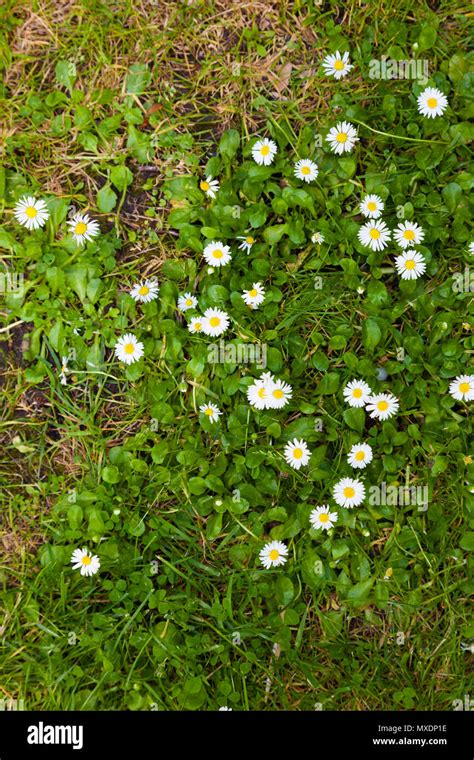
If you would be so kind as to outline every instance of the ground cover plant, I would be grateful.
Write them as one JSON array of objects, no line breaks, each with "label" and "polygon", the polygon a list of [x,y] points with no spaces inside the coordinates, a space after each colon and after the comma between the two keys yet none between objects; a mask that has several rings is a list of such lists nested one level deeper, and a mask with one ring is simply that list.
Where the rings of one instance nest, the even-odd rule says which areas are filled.
[{"label": "ground cover plant", "polygon": [[467,51],[470,8],[459,3],[393,4],[158,2],[7,3],[2,6],[2,161],[0,177],[2,444],[1,471],[2,705],[29,709],[236,710],[452,710],[465,703],[474,630],[468,608],[474,542],[471,414],[474,392],[472,317],[472,54]]}]

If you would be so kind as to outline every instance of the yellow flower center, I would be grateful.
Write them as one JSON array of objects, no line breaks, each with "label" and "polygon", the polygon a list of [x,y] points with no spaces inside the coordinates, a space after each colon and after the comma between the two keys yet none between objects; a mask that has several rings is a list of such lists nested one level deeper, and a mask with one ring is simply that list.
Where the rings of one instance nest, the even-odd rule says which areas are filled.
[{"label": "yellow flower center", "polygon": [[370,200],[367,204],[367,209],[372,212],[376,211],[377,207],[377,205],[375,202],[371,201]]},{"label": "yellow flower center", "polygon": [[336,138],[337,142],[341,143],[345,143],[347,141],[348,137],[347,133],[343,132],[339,132],[336,136]]},{"label": "yellow flower center", "polygon": [[374,228],[370,230],[370,237],[375,240],[379,239],[380,235],[380,231],[378,229]]},{"label": "yellow flower center", "polygon": [[405,267],[407,270],[411,270],[415,269],[415,262],[413,259],[409,259],[405,261]]},{"label": "yellow flower center", "polygon": [[311,170],[309,166],[307,165],[305,165],[301,167],[301,173],[305,175],[309,175],[311,172]]},{"label": "yellow flower center", "polygon": [[260,150],[260,152],[262,156],[266,156],[269,154],[270,150],[269,146],[267,145],[263,145]]},{"label": "yellow flower center", "polygon": [[257,393],[258,397],[262,399],[265,398],[266,394],[266,389],[262,387],[262,388],[259,389]]},{"label": "yellow flower center", "polygon": [[362,397],[362,389],[358,388],[355,388],[352,393],[353,397],[358,399]]},{"label": "yellow flower center", "polygon": [[188,299],[185,300],[185,305],[190,306],[191,306],[193,302],[192,301],[192,300],[188,298]]},{"label": "yellow flower center", "polygon": [[87,555],[86,555],[81,559],[82,564],[86,566],[91,564],[91,557],[90,557]]},{"label": "yellow flower center", "polygon": [[415,234],[413,230],[409,229],[408,229],[404,231],[403,235],[406,240],[412,240],[415,238]]},{"label": "yellow flower center", "polygon": [[207,407],[205,411],[205,413],[207,416],[211,416],[215,413],[213,411],[210,407]]},{"label": "yellow flower center", "polygon": [[319,518],[319,520],[321,523],[325,523],[329,521],[329,515],[326,513],[320,513]]},{"label": "yellow flower center", "polygon": [[124,347],[124,350],[126,354],[133,354],[135,350],[135,348],[134,344],[130,343],[126,343]]},{"label": "yellow flower center", "polygon": [[272,561],[276,561],[279,557],[279,553],[277,549],[272,549],[269,553],[269,559]]},{"label": "yellow flower center", "polygon": [[284,395],[283,391],[281,389],[277,389],[273,391],[273,396],[278,399],[281,399]]},{"label": "yellow flower center", "polygon": [[149,294],[150,290],[149,287],[144,285],[145,286],[140,287],[139,291],[139,295],[141,296],[145,296]]},{"label": "yellow flower center", "polygon": [[247,244],[252,245],[255,241],[253,237],[251,236],[247,236],[245,240]]},{"label": "yellow flower center", "polygon": [[459,386],[459,391],[463,394],[465,394],[469,392],[470,390],[470,384],[467,382],[461,382]]},{"label": "yellow flower center", "polygon": [[365,455],[364,451],[358,451],[355,456],[355,459],[358,461],[362,461],[365,459]]},{"label": "yellow flower center", "polygon": [[293,451],[293,457],[296,459],[301,459],[303,455],[303,453],[302,449],[298,448],[295,448]]},{"label": "yellow flower center", "polygon": [[209,323],[211,327],[215,327],[219,326],[220,322],[220,318],[216,317],[211,317],[209,321]]},{"label": "yellow flower center", "polygon": [[200,189],[205,192],[207,192],[210,188],[210,184],[206,181],[201,181],[200,184]]},{"label": "yellow flower center", "polygon": [[467,466],[468,465],[472,464],[472,457],[470,455],[466,455],[465,457],[464,455],[464,462]]},{"label": "yellow flower center", "polygon": [[253,289],[249,291],[248,294],[251,298],[253,298],[257,297],[258,293],[256,289]]},{"label": "yellow flower center", "polygon": [[201,331],[202,327],[202,323],[198,322],[195,322],[194,325],[194,330],[197,331]]},{"label": "yellow flower center", "polygon": [[437,106],[438,102],[436,98],[432,97],[431,97],[427,99],[427,104],[429,108],[434,108]]},{"label": "yellow flower center", "polygon": [[388,402],[384,400],[382,400],[377,403],[377,407],[379,411],[383,411],[382,412],[387,410],[389,406]]},{"label": "yellow flower center", "polygon": [[32,206],[28,206],[25,210],[25,213],[28,218],[33,219],[37,216],[38,213],[36,208]]},{"label": "yellow flower center", "polygon": [[344,65],[343,61],[338,59],[334,63],[334,68],[338,71],[340,71],[344,69]]},{"label": "yellow flower center", "polygon": [[355,493],[355,492],[354,488],[350,487],[346,487],[343,493],[345,498],[349,499],[354,497]]},{"label": "yellow flower center", "polygon": [[223,254],[222,250],[218,249],[215,249],[212,254],[214,258],[219,259],[223,258]]},{"label": "yellow flower center", "polygon": [[78,222],[75,227],[75,234],[79,235],[83,235],[86,231],[87,229],[87,225],[83,222]]}]

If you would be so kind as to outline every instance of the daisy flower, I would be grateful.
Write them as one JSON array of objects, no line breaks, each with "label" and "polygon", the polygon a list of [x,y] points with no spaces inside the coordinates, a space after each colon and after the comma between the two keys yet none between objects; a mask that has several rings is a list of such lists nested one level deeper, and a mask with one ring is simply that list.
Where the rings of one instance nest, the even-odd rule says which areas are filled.
[{"label": "daisy flower", "polygon": [[365,443],[359,443],[352,446],[347,458],[348,464],[355,468],[361,469],[366,467],[373,459],[373,451],[371,446]]},{"label": "daisy flower", "polygon": [[472,255],[474,255],[474,242],[471,242],[468,247],[469,253]]},{"label": "daisy flower", "polygon": [[197,300],[195,296],[194,296],[189,292],[187,292],[183,295],[179,296],[177,306],[180,311],[183,312],[187,311],[187,310],[196,308],[197,304]]},{"label": "daisy flower", "polygon": [[248,256],[251,249],[255,242],[255,238],[250,235],[245,236],[238,236],[236,239],[242,241],[239,246],[238,245],[239,250],[245,250]]},{"label": "daisy flower", "polygon": [[300,159],[295,165],[294,170],[294,174],[297,178],[309,183],[315,180],[319,172],[317,164],[310,160],[306,159]]},{"label": "daisy flower", "polygon": [[304,466],[308,464],[310,457],[310,451],[306,443],[303,439],[296,439],[296,438],[287,444],[284,451],[284,456],[287,463],[296,470],[299,470],[301,466]]},{"label": "daisy flower", "polygon": [[255,162],[260,165],[271,165],[277,152],[277,144],[272,140],[266,138],[258,141],[252,146],[252,156]]},{"label": "daisy flower", "polygon": [[358,233],[358,238],[361,244],[369,247],[374,251],[382,250],[387,247],[390,236],[390,231],[385,223],[380,220],[365,223],[360,229]]},{"label": "daisy flower", "polygon": [[254,382],[252,385],[247,388],[247,398],[250,404],[259,410],[266,409],[269,395],[269,381],[262,377]]},{"label": "daisy flower", "polygon": [[18,222],[29,230],[34,230],[44,226],[49,217],[49,213],[45,201],[41,199],[37,199],[31,196],[25,196],[16,203],[14,210],[14,216]]},{"label": "daisy flower", "polygon": [[209,176],[204,179],[200,181],[199,187],[204,193],[212,199],[215,198],[220,186],[218,180],[213,179],[212,176]]},{"label": "daisy flower", "polygon": [[210,422],[212,423],[217,422],[219,417],[222,413],[216,405],[212,403],[207,403],[209,404],[204,404],[199,407],[199,411],[208,417]]},{"label": "daisy flower", "polygon": [[346,52],[341,56],[338,50],[334,55],[327,55],[322,62],[323,67],[326,75],[331,76],[338,80],[346,76],[353,67],[349,62],[349,53]]},{"label": "daisy flower", "polygon": [[360,204],[360,211],[366,218],[376,219],[380,217],[384,209],[384,204],[381,198],[377,195],[373,194],[365,195]]},{"label": "daisy flower", "polygon": [[204,312],[204,316],[202,322],[202,329],[205,334],[213,337],[217,337],[223,334],[227,329],[229,325],[229,317],[227,313],[218,309],[209,308]]},{"label": "daisy flower", "polygon": [[139,342],[135,336],[130,333],[120,337],[115,345],[115,356],[121,361],[127,364],[131,364],[139,360],[144,354],[144,348],[143,343]]},{"label": "daisy flower", "polygon": [[395,258],[395,266],[398,273],[403,280],[412,279],[416,279],[424,273],[426,269],[426,264],[422,255],[414,250],[408,250]]},{"label": "daisy flower", "polygon": [[415,223],[411,222],[405,222],[399,224],[397,228],[394,232],[394,237],[397,243],[403,248],[409,248],[410,246],[420,244],[424,237],[424,233],[422,228]]},{"label": "daisy flower", "polygon": [[470,401],[474,399],[474,375],[461,375],[454,378],[456,379],[449,384],[449,392],[453,397],[455,399],[461,401]]},{"label": "daisy flower", "polygon": [[227,706],[221,706],[218,711],[232,711],[232,708],[231,708]]},{"label": "daisy flower", "polygon": [[287,560],[288,549],[285,544],[276,540],[266,544],[259,554],[260,561],[266,569],[270,569],[272,567],[277,567],[283,565]]},{"label": "daisy flower", "polygon": [[324,242],[324,237],[321,232],[316,232],[311,236],[311,241],[316,244],[320,244]]},{"label": "daisy flower", "polygon": [[69,372],[68,365],[69,360],[68,357],[62,357],[62,361],[61,368],[59,375],[60,379],[60,383],[63,385],[67,385],[67,377],[66,377]]},{"label": "daisy flower", "polygon": [[276,409],[284,407],[288,403],[292,396],[292,387],[288,384],[281,380],[277,380],[275,381],[270,381],[269,383],[267,407]]},{"label": "daisy flower", "polygon": [[204,332],[203,327],[203,317],[198,316],[192,318],[188,324],[188,330],[193,334],[201,332]]},{"label": "daisy flower", "polygon": [[220,241],[213,241],[204,248],[203,255],[207,263],[215,267],[225,266],[231,259],[231,254],[229,246],[225,245]]},{"label": "daisy flower", "polygon": [[98,223],[90,218],[87,214],[81,214],[79,213],[74,216],[67,224],[77,244],[82,245],[87,241],[91,241],[93,237],[97,236],[99,234],[100,230]]},{"label": "daisy flower", "polygon": [[330,512],[329,506],[323,505],[312,510],[309,517],[312,528],[316,529],[329,530],[337,522],[338,518],[337,512]]},{"label": "daisy flower", "polygon": [[426,117],[431,118],[442,115],[448,105],[448,101],[445,95],[439,90],[435,88],[428,87],[418,96],[417,100],[418,110],[420,114]]},{"label": "daisy flower", "polygon": [[136,301],[146,303],[151,301],[157,298],[159,289],[158,283],[152,279],[148,279],[135,285],[130,292],[131,297]]},{"label": "daisy flower", "polygon": [[262,283],[253,283],[251,290],[246,291],[241,295],[244,301],[250,308],[255,309],[264,301],[265,296],[265,292],[261,284]]},{"label": "daisy flower", "polygon": [[82,576],[91,576],[97,573],[100,567],[100,561],[98,556],[92,554],[85,548],[81,549],[77,549],[72,553],[71,561],[74,570],[79,569]]},{"label": "daisy flower", "polygon": [[330,144],[332,151],[339,155],[343,153],[352,151],[355,144],[359,139],[357,136],[357,130],[349,123],[345,121],[337,123],[336,127],[330,129],[326,139]]},{"label": "daisy flower", "polygon": [[343,395],[346,402],[353,407],[364,407],[367,403],[372,393],[372,391],[368,384],[363,381],[355,379],[348,383],[343,390]]},{"label": "daisy flower", "polygon": [[370,397],[367,404],[366,410],[370,413],[370,417],[374,419],[379,419],[383,421],[393,416],[397,413],[399,406],[399,401],[392,393],[382,393],[380,394],[375,394]]},{"label": "daisy flower", "polygon": [[365,487],[363,483],[357,479],[347,478],[343,478],[333,487],[333,497],[338,505],[347,508],[352,508],[353,506],[357,506],[365,499]]}]

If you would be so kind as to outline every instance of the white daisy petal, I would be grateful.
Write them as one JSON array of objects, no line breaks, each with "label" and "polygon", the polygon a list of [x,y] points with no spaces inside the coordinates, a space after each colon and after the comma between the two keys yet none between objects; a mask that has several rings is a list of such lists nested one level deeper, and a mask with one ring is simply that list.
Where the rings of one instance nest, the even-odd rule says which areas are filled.
[{"label": "white daisy petal", "polygon": [[349,464],[353,467],[359,469],[365,468],[373,459],[373,451],[371,446],[365,443],[360,443],[352,446],[347,458]]},{"label": "white daisy petal", "polygon": [[238,245],[239,250],[244,250],[248,255],[252,247],[255,243],[255,239],[251,234],[243,236],[238,236],[236,239],[242,241],[239,246]]},{"label": "white daisy petal", "polygon": [[212,403],[207,403],[209,404],[204,404],[199,407],[199,411],[204,414],[208,418],[211,423],[217,422],[219,417],[222,413],[216,405]]},{"label": "white daisy petal", "polygon": [[85,548],[81,549],[77,549],[72,553],[71,562],[74,569],[79,569],[82,576],[91,576],[97,573],[100,567],[100,561],[98,557],[90,552]]},{"label": "white daisy petal", "polygon": [[370,396],[366,407],[366,411],[369,412],[371,418],[383,421],[393,416],[397,413],[399,406],[399,401],[392,393],[381,393]]},{"label": "white daisy petal", "polygon": [[79,246],[84,245],[86,241],[89,242],[100,233],[100,229],[98,223],[90,218],[87,214],[78,213],[70,220],[67,223],[69,230],[72,234],[74,239]]},{"label": "white daisy petal", "polygon": [[295,165],[294,169],[294,173],[297,178],[309,183],[313,181],[317,178],[319,172],[317,164],[310,160],[306,159],[300,159]]},{"label": "white daisy petal", "polygon": [[356,127],[345,121],[340,122],[334,127],[330,129],[326,139],[330,144],[331,150],[340,156],[343,152],[351,152],[355,144],[359,139],[357,135]]},{"label": "white daisy petal", "polygon": [[360,210],[363,215],[368,218],[375,219],[379,218],[381,216],[384,209],[384,204],[382,200],[379,196],[374,194],[370,194],[365,196],[362,200],[360,204]]},{"label": "white daisy petal", "polygon": [[372,393],[372,391],[369,385],[363,381],[355,379],[348,383],[343,390],[343,395],[346,402],[353,407],[363,407],[367,404],[368,400]]},{"label": "white daisy petal", "polygon": [[358,238],[362,245],[370,247],[371,250],[375,251],[382,250],[387,247],[391,234],[386,224],[380,220],[375,220],[365,224],[359,229]]},{"label": "white daisy petal", "polygon": [[20,224],[30,230],[34,230],[44,226],[49,217],[49,213],[45,201],[41,199],[37,199],[31,196],[25,196],[16,203],[13,213],[16,219]]},{"label": "white daisy petal", "polygon": [[266,139],[259,140],[252,146],[252,157],[257,164],[267,166],[272,164],[277,151],[277,144],[272,140],[265,138]]},{"label": "white daisy petal", "polygon": [[279,541],[271,541],[265,545],[259,554],[260,561],[265,568],[269,569],[272,567],[277,567],[283,565],[287,561],[288,549],[285,544]]},{"label": "white daisy petal", "polygon": [[326,75],[331,76],[338,80],[346,76],[353,67],[353,65],[349,63],[349,53],[345,52],[342,57],[338,51],[333,55],[327,55],[324,59],[322,63],[323,68]]},{"label": "white daisy petal", "polygon": [[191,292],[187,292],[179,296],[177,306],[180,311],[184,312],[190,309],[195,309],[197,305],[197,298],[190,293]]},{"label": "white daisy petal", "polygon": [[408,250],[395,258],[395,266],[398,273],[402,279],[416,279],[424,273],[426,269],[426,265],[423,255],[413,250]]},{"label": "white daisy petal", "polygon": [[218,180],[213,179],[212,176],[209,176],[204,179],[200,181],[199,187],[206,195],[212,199],[216,198],[216,195],[220,188]]},{"label": "white daisy petal", "polygon": [[213,267],[218,267],[225,266],[230,261],[232,257],[229,246],[225,245],[220,241],[213,241],[204,248],[203,255],[206,262]]},{"label": "white daisy petal", "polygon": [[417,104],[419,113],[425,117],[432,118],[442,115],[448,106],[448,101],[446,97],[439,89],[428,87],[417,97]]},{"label": "white daisy petal", "polygon": [[152,279],[148,279],[133,286],[130,292],[131,297],[136,301],[146,303],[151,301],[157,298],[159,290],[158,282]]},{"label": "white daisy petal", "polygon": [[455,399],[459,401],[470,401],[474,400],[474,375],[459,375],[449,384],[449,393]]},{"label": "white daisy petal", "polygon": [[324,506],[319,506],[312,510],[309,517],[312,528],[316,529],[329,530],[337,522],[338,518],[337,512],[330,512],[329,506],[323,505]]},{"label": "white daisy petal", "polygon": [[309,461],[311,453],[305,441],[301,439],[299,440],[295,438],[295,439],[287,444],[284,451],[284,456],[287,463],[296,470],[299,470],[303,466],[307,465]]},{"label": "white daisy petal", "polygon": [[132,364],[144,356],[144,348],[143,343],[139,342],[135,336],[130,333],[119,338],[115,345],[115,356],[121,361],[127,364]]},{"label": "white daisy petal", "polygon": [[218,309],[208,308],[204,313],[202,324],[202,330],[207,336],[217,337],[223,334],[228,328],[230,321],[227,313]]},{"label": "white daisy petal", "polygon": [[253,283],[252,288],[242,294],[242,298],[247,305],[252,309],[256,309],[265,299],[265,292],[261,284],[262,283]]},{"label": "white daisy petal", "polygon": [[424,237],[424,230],[418,225],[416,223],[407,221],[399,224],[393,234],[395,239],[399,246],[405,249],[421,243]]},{"label": "white daisy petal", "polygon": [[351,508],[361,504],[365,497],[365,486],[361,481],[350,478],[343,478],[333,487],[333,497],[338,505],[347,508]]}]

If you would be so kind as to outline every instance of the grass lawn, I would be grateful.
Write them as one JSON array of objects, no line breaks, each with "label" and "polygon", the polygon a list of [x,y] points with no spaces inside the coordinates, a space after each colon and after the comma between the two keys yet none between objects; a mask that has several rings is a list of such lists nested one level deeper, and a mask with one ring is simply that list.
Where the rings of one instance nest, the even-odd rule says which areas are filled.
[{"label": "grass lawn", "polygon": [[[472,252],[472,53],[467,53],[473,9],[462,2],[295,2],[32,0],[4,0],[0,10],[0,276],[0,484],[0,639],[2,646],[0,705],[22,704],[27,710],[218,710],[449,710],[473,688],[468,676],[474,630],[470,609],[474,517],[471,397],[454,398],[449,387],[462,374],[472,378],[474,266]],[[372,394],[394,394],[398,412],[384,421],[347,402],[342,391],[354,379],[367,383]],[[379,251],[360,241],[364,195],[377,194],[392,239]],[[393,233],[404,223],[420,225],[425,235],[411,240],[426,267],[420,277],[403,280],[394,263],[404,252]],[[262,393],[273,393],[281,379],[293,389],[285,406],[256,408],[246,394],[263,372],[272,373]],[[24,195],[46,200],[49,217],[43,228],[28,230],[13,214]],[[208,337],[188,329],[208,308],[228,314],[226,334]],[[359,137],[352,150],[337,155],[325,137],[341,121],[350,122]],[[365,498],[351,509],[337,503],[333,489],[345,477],[365,484]],[[428,119],[416,106],[425,87],[437,88],[449,101],[442,114]],[[130,364],[114,355],[117,340],[131,333],[143,345],[144,357]],[[320,63],[335,51],[349,52],[352,68],[341,80],[326,74]],[[100,570],[88,578],[70,565],[73,551],[84,548],[100,559]],[[101,232],[81,246],[70,232],[83,212],[98,223]],[[284,564],[265,569],[258,556],[270,540],[283,543]],[[269,166],[255,162],[251,150],[262,137],[274,141],[278,152]],[[364,470],[351,467],[347,454],[360,442],[369,444],[374,458]],[[158,298],[142,303],[129,293],[145,280],[158,281]],[[303,158],[317,163],[318,175],[310,184],[295,176],[294,164]],[[228,264],[210,267],[202,253],[210,245],[232,252]],[[310,515],[323,504],[336,516],[333,527],[311,527]],[[295,440],[296,459],[308,448],[311,458],[298,469],[285,460],[285,448]],[[264,301],[252,310],[241,296],[263,286]],[[209,176],[220,181],[215,199],[205,193]],[[185,292],[196,298],[191,309],[176,307]],[[419,81],[397,64],[419,64]],[[210,403],[222,413],[217,420],[199,410]],[[248,252],[238,245],[252,237]]]}]

